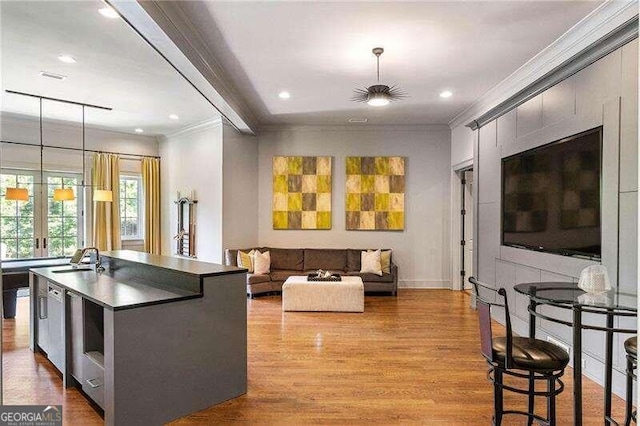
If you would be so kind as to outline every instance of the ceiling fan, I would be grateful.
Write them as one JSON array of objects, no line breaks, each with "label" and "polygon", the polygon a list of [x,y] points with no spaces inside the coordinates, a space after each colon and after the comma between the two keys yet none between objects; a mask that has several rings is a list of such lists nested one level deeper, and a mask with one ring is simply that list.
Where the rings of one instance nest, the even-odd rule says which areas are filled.
[{"label": "ceiling fan", "polygon": [[386,85],[380,84],[380,57],[384,50],[382,47],[377,47],[372,49],[372,53],[376,56],[377,62],[377,84],[369,86],[365,89],[356,89],[353,97],[351,100],[358,102],[365,102],[369,105],[374,106],[384,106],[393,101],[399,100],[407,97],[407,94],[395,85],[390,87]]}]

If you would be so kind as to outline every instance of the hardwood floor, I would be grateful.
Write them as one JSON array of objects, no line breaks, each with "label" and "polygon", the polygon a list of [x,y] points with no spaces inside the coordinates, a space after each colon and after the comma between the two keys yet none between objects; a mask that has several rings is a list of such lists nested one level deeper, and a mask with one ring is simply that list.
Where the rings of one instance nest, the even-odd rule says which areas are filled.
[{"label": "hardwood floor", "polygon": [[[282,313],[280,296],[261,297],[248,301],[248,363],[249,389],[247,394],[175,421],[174,424],[212,424],[235,423],[264,424],[400,424],[489,425],[492,413],[492,388],[486,377],[486,365],[479,352],[478,326],[475,312],[469,308],[469,297],[464,293],[445,290],[401,290],[397,297],[366,296],[364,314],[336,313]],[[19,300],[19,318],[3,321],[5,404],[63,404],[65,424],[82,425],[99,424],[103,422],[76,389],[63,390],[60,380],[47,360],[30,352],[28,346],[27,299]],[[584,379],[584,424],[602,424],[602,388],[590,380]],[[566,387],[558,401],[558,425],[566,425],[572,423],[571,370],[567,369],[565,380]],[[625,403],[615,396],[614,415],[623,421]],[[506,406],[525,408],[524,397],[508,396]],[[504,424],[526,424],[521,418],[513,417]],[[544,400],[539,400],[540,414],[544,414]]]}]

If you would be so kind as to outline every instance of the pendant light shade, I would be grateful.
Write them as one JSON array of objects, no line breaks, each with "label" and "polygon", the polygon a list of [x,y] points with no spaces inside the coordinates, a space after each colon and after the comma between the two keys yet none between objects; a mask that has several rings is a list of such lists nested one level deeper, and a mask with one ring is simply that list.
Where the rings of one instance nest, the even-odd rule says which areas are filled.
[{"label": "pendant light shade", "polygon": [[29,201],[29,196],[27,188],[6,188],[6,192],[5,197],[6,200],[15,201]]},{"label": "pendant light shade", "polygon": [[53,199],[56,201],[68,201],[75,200],[75,195],[72,188],[56,188],[55,190],[54,188]]},{"label": "pendant light shade", "polygon": [[102,202],[112,202],[113,200],[113,192],[110,190],[95,190],[93,196],[93,201]]}]

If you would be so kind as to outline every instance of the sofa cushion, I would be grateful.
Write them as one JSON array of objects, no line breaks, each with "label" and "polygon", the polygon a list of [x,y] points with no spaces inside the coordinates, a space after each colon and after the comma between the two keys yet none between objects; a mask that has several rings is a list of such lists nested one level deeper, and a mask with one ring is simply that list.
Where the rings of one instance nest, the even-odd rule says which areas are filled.
[{"label": "sofa cushion", "polygon": [[262,252],[265,250],[262,248],[247,248],[245,249],[225,249],[225,266],[237,266],[237,254],[239,250],[245,252],[245,253],[249,253],[250,251],[255,249],[260,251]]},{"label": "sofa cushion", "polygon": [[237,256],[238,250],[232,249],[225,249],[225,265],[228,266],[237,266]]},{"label": "sofa cushion", "polygon": [[347,251],[342,249],[304,249],[304,270],[315,270],[319,269],[330,270],[345,270],[347,261]]},{"label": "sofa cushion", "polygon": [[295,270],[272,270],[270,274],[271,280],[273,281],[277,281],[282,282],[284,281],[291,276],[302,276],[306,275],[301,271]]},{"label": "sofa cushion", "polygon": [[347,266],[346,270],[354,272],[360,271],[361,267],[361,254],[362,250],[356,249],[347,249]]},{"label": "sofa cushion", "polygon": [[303,259],[304,249],[291,249],[269,248],[265,248],[270,252],[271,260],[271,270],[288,270],[303,271]]},{"label": "sofa cushion", "polygon": [[270,275],[266,274],[247,274],[247,284],[251,285],[271,281]]},{"label": "sofa cushion", "polygon": [[[347,249],[347,266],[346,270],[348,271],[359,272],[361,269],[361,251],[373,250],[371,249]],[[382,252],[391,251],[390,249],[381,249]],[[392,255],[390,255],[390,262],[392,262]]]},{"label": "sofa cushion", "polygon": [[380,249],[375,251],[366,251],[361,252],[361,268],[360,273],[370,273],[382,276],[381,255]]},{"label": "sofa cushion", "polygon": [[392,283],[394,280],[393,275],[384,273],[380,276],[376,274],[370,273],[348,272],[347,271],[346,275],[351,276],[360,276],[364,282],[387,282]]}]

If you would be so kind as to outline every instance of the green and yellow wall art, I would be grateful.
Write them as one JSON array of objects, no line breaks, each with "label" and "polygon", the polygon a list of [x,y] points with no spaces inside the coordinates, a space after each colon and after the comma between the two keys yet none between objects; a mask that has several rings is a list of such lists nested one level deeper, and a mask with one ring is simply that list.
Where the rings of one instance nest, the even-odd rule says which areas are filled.
[{"label": "green and yellow wall art", "polygon": [[331,228],[332,157],[288,156],[275,156],[273,160],[273,230],[327,230]]},{"label": "green and yellow wall art", "polygon": [[390,230],[397,231],[404,230],[405,198],[405,157],[346,157],[346,230]]}]

